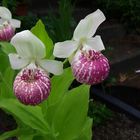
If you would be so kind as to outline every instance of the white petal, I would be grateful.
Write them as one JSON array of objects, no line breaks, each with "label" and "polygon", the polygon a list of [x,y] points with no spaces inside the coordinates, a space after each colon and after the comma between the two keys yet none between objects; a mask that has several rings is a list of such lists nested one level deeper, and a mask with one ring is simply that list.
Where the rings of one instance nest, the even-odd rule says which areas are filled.
[{"label": "white petal", "polygon": [[46,54],[45,51],[46,51],[45,48],[44,44],[42,43],[40,39],[39,39],[33,34],[28,30],[24,30],[26,31],[23,31],[19,33],[16,34],[11,40],[11,44],[15,47],[17,52],[22,58],[26,58],[34,60],[44,58]]},{"label": "white petal", "polygon": [[9,56],[9,58],[12,69],[21,69],[29,64],[29,61],[26,59],[24,59],[18,56],[20,55],[16,54],[10,53],[12,54],[7,55]]},{"label": "white petal", "polygon": [[11,26],[15,28],[20,28],[21,22],[20,20],[12,19],[10,21]]},{"label": "white petal", "polygon": [[74,41],[65,41],[63,42],[59,42],[55,44],[53,54],[55,57],[62,58],[66,58],[70,56],[78,47],[78,42]]},{"label": "white petal", "polygon": [[103,13],[99,9],[94,12],[90,14],[80,21],[76,28],[74,32],[73,38],[75,39],[73,40],[78,40],[82,38],[88,38],[92,37],[95,33],[98,27],[105,19],[105,17]]},{"label": "white petal", "polygon": [[61,61],[51,60],[40,60],[38,63],[40,66],[48,72],[56,75],[59,75],[63,73],[63,63]]},{"label": "white petal", "polygon": [[105,49],[104,45],[100,36],[96,36],[93,38],[87,39],[86,41],[83,45],[83,47],[84,45],[83,50],[91,50],[89,49],[96,51],[101,51]]},{"label": "white petal", "polygon": [[11,12],[9,11],[10,10],[5,7],[0,6],[0,17],[3,19],[10,20],[12,17]]}]

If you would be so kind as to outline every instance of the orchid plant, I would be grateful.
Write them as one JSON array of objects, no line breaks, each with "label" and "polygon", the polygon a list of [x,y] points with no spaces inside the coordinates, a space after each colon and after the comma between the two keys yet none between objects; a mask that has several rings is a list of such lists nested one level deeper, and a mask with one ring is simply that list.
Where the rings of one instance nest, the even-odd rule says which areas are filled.
[{"label": "orchid plant", "polygon": [[20,21],[15,19],[12,19],[12,15],[10,11],[8,11],[10,10],[4,7],[0,6],[0,41],[8,41],[14,36],[15,32],[15,31],[16,28],[20,28]]},{"label": "orchid plant", "polygon": [[[109,66],[107,58],[100,52],[104,47],[100,36],[92,37],[94,34],[97,28],[105,19],[104,14],[99,10],[97,10],[80,21],[74,32],[73,39],[69,41],[61,42],[55,44],[54,47],[51,39],[46,32],[45,27],[40,19],[31,30],[25,30],[14,35],[9,43],[2,44],[0,51],[0,53],[5,53],[10,61],[6,63],[9,67],[5,67],[4,71],[0,71],[1,75],[0,88],[0,107],[12,114],[16,120],[17,124],[17,128],[13,130],[0,135],[0,139],[3,140],[15,136],[21,140],[91,140],[92,136],[92,119],[87,116],[89,100],[89,91],[90,85],[98,83],[104,80],[107,76],[109,72]],[[60,61],[56,61],[52,55],[62,58],[69,58],[71,66],[63,70],[63,63]],[[83,84],[75,88],[70,88],[72,83],[75,78]],[[51,76],[48,74],[51,73]]]},{"label": "orchid plant", "polygon": [[73,73],[78,82],[85,83],[90,85],[99,83],[101,82],[108,76],[109,72],[109,64],[107,58],[102,54],[99,52],[105,49],[102,41],[100,36],[96,35],[95,37],[92,37],[95,33],[98,27],[105,19],[105,17],[103,13],[99,9],[94,12],[90,14],[80,21],[75,30],[73,36],[72,40],[61,42],[56,43],[54,47],[54,53],[53,51],[54,56],[61,58],[65,58],[69,57]]},{"label": "orchid plant", "polygon": [[46,52],[44,44],[34,35],[28,30],[26,30],[16,34],[11,40],[11,43],[15,48],[18,54],[14,53],[10,53],[9,56],[10,63],[12,68],[15,69],[22,69],[20,73],[16,76],[14,83],[14,92],[15,94],[22,103],[27,104],[35,105],[40,103],[42,101],[47,98],[50,92],[50,85],[51,85],[49,77],[49,72],[54,73],[52,74],[58,75],[62,74],[63,70],[63,66],[62,62],[54,60],[52,60],[42,59],[46,56],[45,52]]}]

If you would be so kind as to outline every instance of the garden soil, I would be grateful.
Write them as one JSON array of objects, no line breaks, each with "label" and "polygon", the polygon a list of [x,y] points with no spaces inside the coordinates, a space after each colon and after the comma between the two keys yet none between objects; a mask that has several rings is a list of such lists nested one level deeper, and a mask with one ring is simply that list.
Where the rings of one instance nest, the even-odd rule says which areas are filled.
[{"label": "garden soil", "polygon": [[106,122],[103,122],[105,123],[98,126],[94,126],[93,129],[93,140],[140,140],[140,122],[137,121],[132,119],[133,118],[129,118],[124,114],[114,112],[114,113],[113,117],[109,118]]}]

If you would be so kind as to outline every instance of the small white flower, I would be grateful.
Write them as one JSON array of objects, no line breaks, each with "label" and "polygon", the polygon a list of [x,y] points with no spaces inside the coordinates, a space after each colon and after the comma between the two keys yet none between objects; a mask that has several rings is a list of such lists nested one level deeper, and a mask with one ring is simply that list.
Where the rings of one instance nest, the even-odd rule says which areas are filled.
[{"label": "small white flower", "polygon": [[11,26],[15,28],[20,28],[20,26],[21,22],[19,20],[13,19],[12,18],[12,14],[11,13],[7,8],[3,7],[0,6],[0,25],[2,25],[7,22],[10,23]]},{"label": "small white flower", "polygon": [[12,68],[15,69],[21,69],[26,67],[31,64],[35,64],[36,66],[41,68],[48,72],[53,74],[58,75],[62,74],[63,70],[63,66],[62,62],[53,60],[49,60],[43,59],[46,55],[46,50],[44,44],[33,34],[28,30],[26,30],[16,34],[11,40],[11,43],[15,48],[17,52],[17,54],[13,53],[9,54],[10,63]]},{"label": "small white flower", "polygon": [[95,34],[95,33],[98,27],[105,19],[105,17],[103,13],[99,9],[94,12],[90,14],[80,21],[75,30],[73,35],[73,39],[71,40],[56,43],[54,47],[54,53],[53,51],[54,56],[61,58],[65,58],[70,57],[73,53],[78,51],[79,50],[87,51],[89,50],[100,51],[105,49],[102,41],[100,36],[91,37]]},{"label": "small white flower", "polygon": [[12,15],[11,13],[7,8],[0,6],[0,40],[4,41],[8,41],[14,36],[15,32],[15,28],[20,28],[20,26],[21,22],[19,20],[13,19],[12,20]]}]

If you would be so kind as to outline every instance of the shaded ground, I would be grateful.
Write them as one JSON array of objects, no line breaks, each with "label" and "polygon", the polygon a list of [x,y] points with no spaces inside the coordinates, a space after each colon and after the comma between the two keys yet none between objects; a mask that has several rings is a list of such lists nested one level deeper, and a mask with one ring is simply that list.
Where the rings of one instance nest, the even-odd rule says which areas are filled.
[{"label": "shaded ground", "polygon": [[93,140],[140,140],[140,122],[136,121],[137,120],[132,120],[124,115],[125,114],[122,114],[114,112],[114,116],[107,121],[103,124],[102,125],[93,127]]},{"label": "shaded ground", "polygon": [[125,85],[136,88],[140,88],[140,73],[122,73],[124,74],[119,74],[119,78],[120,80],[119,85]]}]

